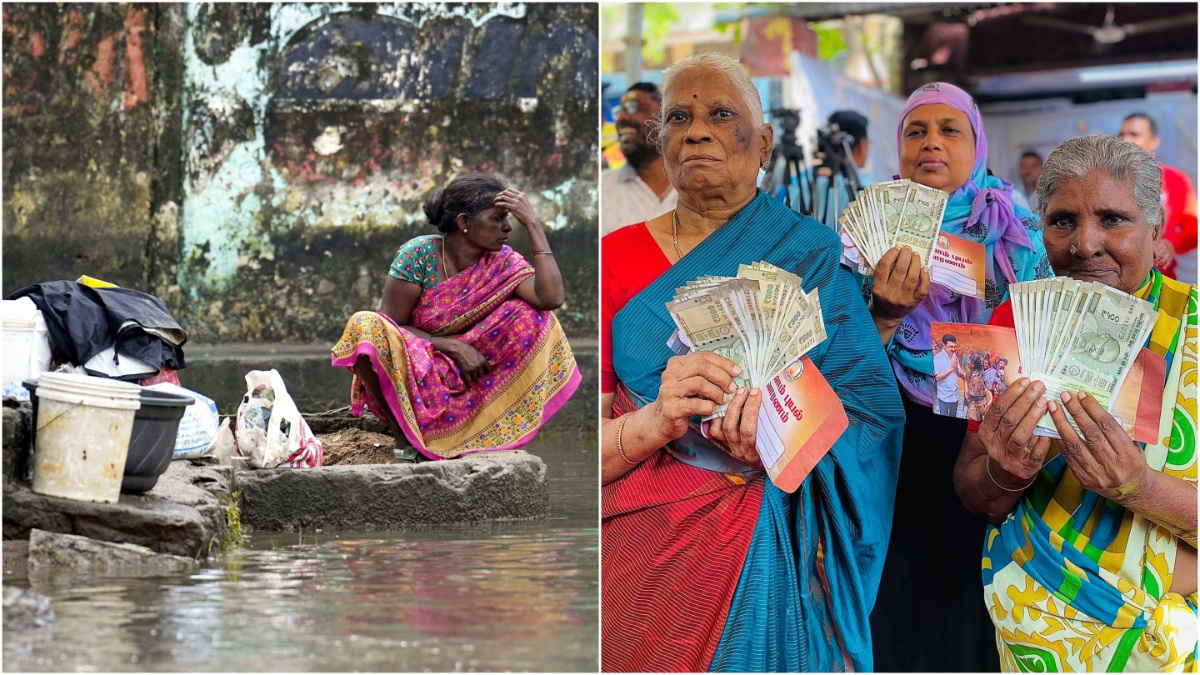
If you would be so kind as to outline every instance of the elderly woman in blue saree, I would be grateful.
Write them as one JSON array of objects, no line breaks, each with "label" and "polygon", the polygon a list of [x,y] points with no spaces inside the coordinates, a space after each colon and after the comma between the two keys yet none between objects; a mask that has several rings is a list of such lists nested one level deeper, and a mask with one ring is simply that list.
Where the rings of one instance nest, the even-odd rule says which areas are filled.
[{"label": "elderly woman in blue saree", "polygon": [[[876,594],[890,526],[903,415],[896,384],[863,301],[848,271],[839,265],[840,241],[829,228],[791,211],[755,188],[759,168],[769,159],[773,137],[754,87],[740,63],[722,55],[702,52],[667,71],[659,133],[669,179],[679,193],[678,211],[615,231],[602,239],[602,518],[602,670],[607,671],[861,671],[873,669],[868,616]],[[801,276],[806,292],[818,288],[828,338],[807,354],[841,400],[850,425],[793,494],[778,489],[765,476],[754,444],[761,392],[735,387],[736,363],[708,351],[676,356],[666,344],[675,327],[664,306],[680,285],[703,274],[735,275],[739,264],[763,260]],[[727,401],[730,407],[704,434],[696,421]]]}]

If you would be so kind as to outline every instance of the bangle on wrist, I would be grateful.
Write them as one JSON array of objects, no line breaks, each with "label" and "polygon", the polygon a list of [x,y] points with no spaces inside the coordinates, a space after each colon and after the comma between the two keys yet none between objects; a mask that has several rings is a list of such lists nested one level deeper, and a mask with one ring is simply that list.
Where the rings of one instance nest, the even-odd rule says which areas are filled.
[{"label": "bangle on wrist", "polygon": [[629,413],[621,416],[618,426],[617,433],[617,449],[622,459],[628,464],[634,466],[638,465],[640,462],[630,460],[623,449],[623,431],[630,415]]},{"label": "bangle on wrist", "polygon": [[1031,481],[1023,487],[1014,489],[1006,487],[998,482],[990,470],[990,455],[985,455],[985,467],[988,476],[997,487],[1007,492],[1022,492],[1036,482],[1037,476],[1036,472]]},{"label": "bangle on wrist", "polygon": [[548,255],[553,256],[554,254],[553,252],[548,250],[543,250],[545,251],[533,251],[532,254],[533,256],[544,255]]}]

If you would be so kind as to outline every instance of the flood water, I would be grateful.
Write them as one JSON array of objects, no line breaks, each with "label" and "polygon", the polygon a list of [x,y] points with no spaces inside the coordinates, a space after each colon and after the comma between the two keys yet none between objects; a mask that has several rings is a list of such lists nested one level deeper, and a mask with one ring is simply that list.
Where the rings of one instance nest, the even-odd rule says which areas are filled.
[{"label": "flood water", "polygon": [[544,459],[549,469],[551,512],[548,520],[384,532],[255,533],[239,549],[209,561],[195,574],[171,578],[54,578],[4,579],[6,584],[29,588],[50,597],[57,617],[56,626],[38,631],[3,632],[3,666],[6,671],[594,671],[598,669],[598,568],[597,461],[594,437],[589,441],[540,438],[526,449]]}]

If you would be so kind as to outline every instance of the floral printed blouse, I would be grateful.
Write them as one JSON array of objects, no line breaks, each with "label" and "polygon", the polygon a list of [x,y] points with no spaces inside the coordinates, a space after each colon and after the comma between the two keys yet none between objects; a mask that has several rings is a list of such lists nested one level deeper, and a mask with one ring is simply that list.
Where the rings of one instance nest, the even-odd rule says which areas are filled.
[{"label": "floral printed blouse", "polygon": [[433,235],[424,235],[413,238],[400,247],[390,267],[389,273],[392,277],[419,285],[423,291],[430,289],[438,283],[437,261],[437,237]]}]

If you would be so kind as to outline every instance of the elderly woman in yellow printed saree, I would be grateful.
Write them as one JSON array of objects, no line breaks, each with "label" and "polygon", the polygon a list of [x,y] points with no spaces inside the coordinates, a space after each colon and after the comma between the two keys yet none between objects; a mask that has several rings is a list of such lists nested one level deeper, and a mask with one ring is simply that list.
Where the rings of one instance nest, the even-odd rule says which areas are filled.
[{"label": "elderly woman in yellow printed saree", "polygon": [[[1197,288],[1167,278],[1154,268],[1154,249],[1162,233],[1161,174],[1157,160],[1136,146],[1110,137],[1095,136],[1067,141],[1048,157],[1036,189],[1046,249],[1055,274],[1104,284],[1151,302],[1160,313],[1147,346],[1166,360],[1167,376],[1157,443],[1136,444],[1093,397],[1067,391],[1055,401],[1043,399],[1044,383],[1021,379],[1000,396],[966,438],[955,471],[955,486],[968,509],[993,521],[985,539],[982,565],[985,599],[996,629],[1002,667],[1008,671],[1196,671],[1197,633],[1196,529],[1197,525],[1196,405],[1197,385]],[[1031,434],[1039,418],[1048,410],[1063,440],[1055,441]],[[999,307],[992,319],[994,325],[1012,325],[1011,307]],[[1068,423],[1073,418],[1082,436]]]}]

